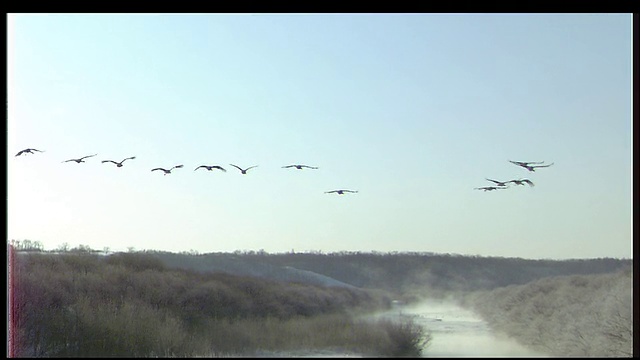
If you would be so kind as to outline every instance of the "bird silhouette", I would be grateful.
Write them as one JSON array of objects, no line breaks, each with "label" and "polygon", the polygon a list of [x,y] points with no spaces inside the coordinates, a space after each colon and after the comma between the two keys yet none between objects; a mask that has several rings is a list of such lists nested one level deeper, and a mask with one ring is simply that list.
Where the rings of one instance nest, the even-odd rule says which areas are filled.
[{"label": "bird silhouette", "polygon": [[489,186],[485,187],[474,188],[474,189],[487,191],[491,191],[501,189],[506,189],[507,187]]},{"label": "bird silhouette", "polygon": [[248,170],[249,170],[258,166],[259,165],[252,166],[245,169],[243,169],[236,165],[232,164],[229,165],[236,167],[234,168],[236,168],[241,171],[242,174],[246,174]]},{"label": "bird silhouette", "polygon": [[102,163],[110,162],[114,164],[118,167],[122,167],[124,162],[125,161],[130,159],[134,159],[136,158],[134,155],[133,157],[129,157],[122,160],[123,161],[118,162],[111,160],[103,160]]},{"label": "bird silhouette", "polygon": [[548,167],[554,164],[554,163],[549,164],[545,165],[534,166],[529,164],[543,164],[544,162],[545,161],[539,162],[523,162],[513,161],[509,160],[509,162],[522,167],[526,169],[531,172],[534,172],[536,167],[537,168],[544,167]]},{"label": "bird silhouette", "polygon": [[33,151],[41,152],[45,152],[43,151],[32,148],[28,148],[20,151],[15,155],[16,157],[21,155],[24,154],[34,154]]},{"label": "bird silhouette", "polygon": [[170,174],[172,169],[177,168],[181,168],[183,167],[182,163],[181,165],[177,165],[172,167],[173,168],[167,169],[169,170],[162,168],[155,168],[151,170],[152,172],[158,170],[160,170],[164,172],[164,175]]},{"label": "bird silhouette", "polygon": [[492,182],[494,182],[497,186],[501,187],[505,187],[509,185],[506,184],[510,181],[502,182],[499,181],[486,178],[485,179]]},{"label": "bird silhouette", "polygon": [[336,193],[340,195],[342,195],[346,193],[357,193],[358,191],[349,190],[341,189],[342,190],[337,190],[327,191],[324,193]]},{"label": "bird silhouette", "polygon": [[282,168],[290,168],[295,167],[297,169],[309,168],[310,169],[318,169],[318,167],[314,167],[305,165],[298,164],[294,164],[292,165],[282,166]]},{"label": "bird silhouette", "polygon": [[511,182],[517,185],[524,185],[524,183],[526,183],[530,186],[532,187],[535,186],[533,182],[528,179],[520,179],[516,180],[511,180],[507,182]]},{"label": "bird silhouette", "polygon": [[93,154],[95,155],[90,155],[82,157],[78,159],[71,159],[63,161],[62,163],[66,162],[75,161],[77,163],[85,162],[84,159],[87,158],[96,156],[98,154]]},{"label": "bird silhouette", "polygon": [[205,165],[201,165],[194,169],[194,171],[199,169],[200,168],[205,168],[209,171],[211,171],[214,169],[218,169],[222,171],[226,172],[226,168],[225,170],[223,167],[216,165],[210,165],[212,166]]}]

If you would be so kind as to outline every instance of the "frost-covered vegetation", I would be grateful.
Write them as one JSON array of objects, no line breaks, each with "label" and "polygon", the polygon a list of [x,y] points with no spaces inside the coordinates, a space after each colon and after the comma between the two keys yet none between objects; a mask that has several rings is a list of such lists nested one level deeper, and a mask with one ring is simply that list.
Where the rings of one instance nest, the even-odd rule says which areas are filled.
[{"label": "frost-covered vegetation", "polygon": [[11,355],[22,356],[217,356],[297,353],[316,350],[376,356],[417,356],[430,342],[429,331],[409,322],[378,321],[363,315],[389,309],[393,299],[406,304],[427,298],[464,297],[464,305],[475,309],[495,328],[537,351],[560,356],[627,356],[631,351],[631,260],[615,259],[536,260],[425,253],[379,253],[345,252],[324,254],[319,252],[270,254],[260,251],[203,254],[129,250],[129,253],[109,253],[108,248],[101,252],[82,245],[72,249],[65,245],[53,252],[44,252],[37,242],[22,241],[17,248],[21,251],[11,263],[12,285],[10,295],[12,320]]},{"label": "frost-covered vegetation", "polygon": [[426,297],[446,297],[453,293],[492,289],[515,284],[523,284],[546,277],[559,275],[611,273],[631,264],[631,260],[614,259],[610,258],[559,260],[537,260],[517,258],[466,256],[453,254],[413,253],[340,252],[336,253],[285,253],[271,254],[264,252],[239,252],[232,253],[213,253],[196,255],[161,252],[149,252],[171,267],[190,269],[197,271],[217,271],[255,276],[288,281],[297,281],[328,284],[316,278],[303,277],[298,273],[292,273],[291,269],[303,270],[327,277],[341,283],[360,288],[383,289],[408,302]]},{"label": "frost-covered vegetation", "polygon": [[633,353],[632,284],[632,271],[630,266],[616,273],[593,275],[579,275],[548,277],[523,285],[514,285],[466,296],[463,303],[472,307],[487,320],[494,329],[507,334],[533,349],[555,356],[598,357],[630,357]]},{"label": "frost-covered vegetation", "polygon": [[382,292],[343,287],[327,287],[297,283],[287,283],[253,277],[219,273],[206,273],[169,268],[154,256],[137,253],[124,253],[102,256],[79,252],[59,254],[34,253],[16,255],[11,262],[11,312],[12,334],[10,356],[58,357],[147,356],[211,356],[250,355],[260,351],[337,348],[365,355],[392,356],[412,356],[420,353],[422,330],[405,323],[362,321],[358,314],[389,308],[390,299]]}]

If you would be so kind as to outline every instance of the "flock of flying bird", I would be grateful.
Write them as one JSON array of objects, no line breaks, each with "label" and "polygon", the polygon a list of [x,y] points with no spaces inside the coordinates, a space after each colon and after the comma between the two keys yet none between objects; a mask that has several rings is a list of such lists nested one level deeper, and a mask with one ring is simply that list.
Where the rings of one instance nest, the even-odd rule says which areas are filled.
[{"label": "flock of flying bird", "polygon": [[[509,187],[508,183],[513,183],[516,185],[522,185],[527,184],[531,187],[535,186],[531,180],[527,179],[521,179],[505,181],[501,181],[485,178],[487,180],[497,184],[493,186],[489,186],[473,188],[477,190],[490,191],[502,189],[506,189]],[[513,161],[509,160],[509,162],[524,168],[531,172],[535,172],[535,168],[541,168],[548,167],[554,164],[554,163],[543,165],[531,165],[534,164],[543,164],[545,161],[539,162],[525,162]]]},{"label": "flock of flying bird", "polygon": [[[194,169],[194,171],[203,168],[209,171],[216,169],[224,172],[228,171],[220,165],[200,165]],[[166,175],[170,174],[173,169],[183,168],[183,164],[179,164],[167,169],[159,167],[153,169],[150,171],[162,171]],[[122,167],[124,162],[128,160],[132,160],[137,157],[134,156],[128,157],[118,162],[113,160],[102,160],[102,164],[109,162],[114,164],[118,167]],[[69,159],[61,162],[63,163],[68,162],[84,163],[86,158],[97,156],[97,154],[93,154],[74,159]],[[313,169],[319,169],[317,167],[299,164],[291,164],[293,165],[282,166],[282,168],[295,168],[299,170],[304,168]],[[18,152],[15,157],[25,154],[34,154],[34,152],[45,152],[34,148],[28,148]],[[348,193],[356,193],[359,191],[343,189],[339,189],[337,190],[327,191],[324,193],[335,193],[341,195]],[[247,168],[242,168],[233,164],[228,164],[236,168],[243,174],[247,174],[247,171],[258,166],[258,165],[251,166]]]},{"label": "flock of flying bird", "polygon": [[[522,185],[527,184],[531,187],[535,186],[531,180],[527,179],[517,179],[506,181],[502,181],[486,178],[485,179],[494,183],[496,185],[473,188],[477,190],[490,191],[509,188],[509,182],[518,185]],[[530,172],[535,172],[535,168],[540,168],[549,167],[555,163],[543,165],[545,161],[539,162],[527,162],[513,161],[509,160],[509,162],[526,169]],[[200,165],[193,170],[195,171],[201,168],[211,171],[215,169],[225,172],[228,170],[218,165]],[[113,160],[102,160],[102,164],[109,162],[114,164],[118,167],[122,167],[125,161],[137,158],[133,156],[124,159],[118,162]],[[61,163],[70,162],[83,163],[85,159],[96,156],[98,154],[93,154],[74,159],[67,159]],[[299,170],[304,168],[313,169],[319,169],[317,167],[299,164],[291,164],[293,165],[282,166],[282,168],[295,168]],[[150,171],[162,171],[166,175],[170,174],[173,169],[183,168],[182,164],[167,169],[159,167],[153,169]],[[44,151],[32,148],[28,148],[18,152],[15,157],[25,154],[34,154],[34,151],[39,152],[44,152]],[[327,191],[324,193],[335,193],[341,195],[348,193],[358,193],[354,190],[341,189],[337,190]],[[258,165],[251,166],[247,168],[242,168],[233,164],[229,164],[239,170],[243,174],[247,174],[247,171],[258,166]]]}]

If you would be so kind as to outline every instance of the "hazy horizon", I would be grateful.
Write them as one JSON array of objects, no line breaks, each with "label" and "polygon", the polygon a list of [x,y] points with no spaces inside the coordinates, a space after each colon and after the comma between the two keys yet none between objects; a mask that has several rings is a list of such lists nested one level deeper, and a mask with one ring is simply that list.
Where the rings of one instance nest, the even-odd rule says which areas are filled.
[{"label": "hazy horizon", "polygon": [[[33,240],[52,250],[65,243],[121,252],[131,248],[177,252],[195,250],[201,253],[261,250],[271,253],[321,251],[425,252],[534,259],[632,258],[632,14],[361,14],[287,15],[8,14],[7,240]],[[487,192],[475,188],[496,185],[485,178],[503,181],[526,178],[535,184]],[[532,173],[508,160],[553,163]],[[150,169],[184,164],[167,175]],[[97,153],[83,164],[62,161]],[[228,171],[197,169],[201,165],[220,165]],[[243,175],[229,164],[245,167],[258,165]],[[14,156],[27,147],[45,152]],[[293,164],[305,164],[319,169],[281,168]],[[102,160],[118,161],[132,156],[121,168]],[[326,192],[339,189],[359,191],[342,195]]]}]

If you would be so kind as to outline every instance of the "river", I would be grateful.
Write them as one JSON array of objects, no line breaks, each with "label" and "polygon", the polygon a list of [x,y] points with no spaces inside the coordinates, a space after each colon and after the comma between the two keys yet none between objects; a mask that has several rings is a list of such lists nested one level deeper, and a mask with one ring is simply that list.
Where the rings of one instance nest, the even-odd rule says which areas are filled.
[{"label": "river", "polygon": [[472,311],[459,307],[454,302],[431,300],[408,306],[398,306],[391,312],[384,314],[383,316],[412,317],[416,323],[424,327],[432,337],[430,344],[422,352],[422,357],[548,357],[548,355],[538,353],[529,349],[512,339],[494,333],[487,323]]},{"label": "river", "polygon": [[[431,334],[431,340],[429,344],[422,352],[421,357],[550,357],[547,355],[539,353],[527,348],[511,338],[497,334],[478,315],[471,311],[463,308],[450,301],[430,300],[411,305],[396,305],[393,310],[372,316],[376,318],[387,318],[397,320],[403,320],[410,316],[416,324],[424,327],[426,333]],[[327,351],[308,350],[310,351],[261,353],[259,357],[361,357],[355,354]]]}]

